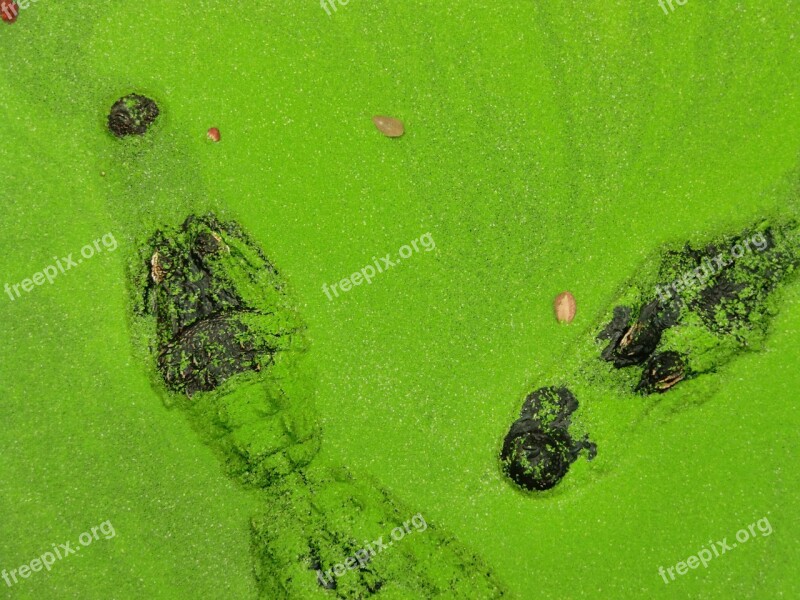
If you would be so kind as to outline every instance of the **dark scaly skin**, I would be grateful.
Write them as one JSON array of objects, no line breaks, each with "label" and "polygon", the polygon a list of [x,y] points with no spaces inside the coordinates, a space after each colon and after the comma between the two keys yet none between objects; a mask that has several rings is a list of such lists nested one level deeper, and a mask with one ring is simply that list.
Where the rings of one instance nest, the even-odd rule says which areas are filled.
[{"label": "dark scaly skin", "polygon": [[[174,391],[186,392],[190,396],[199,391],[211,391],[237,373],[261,370],[270,364],[275,353],[291,347],[292,337],[300,334],[299,319],[289,307],[276,305],[281,290],[276,271],[251,240],[231,224],[224,224],[212,216],[188,218],[179,231],[159,232],[148,244],[154,249],[150,261],[151,280],[146,289],[146,302],[156,317],[158,326],[158,366],[166,385]],[[265,292],[246,300],[237,290],[237,285],[233,278],[243,265],[252,269],[252,277]]]}]

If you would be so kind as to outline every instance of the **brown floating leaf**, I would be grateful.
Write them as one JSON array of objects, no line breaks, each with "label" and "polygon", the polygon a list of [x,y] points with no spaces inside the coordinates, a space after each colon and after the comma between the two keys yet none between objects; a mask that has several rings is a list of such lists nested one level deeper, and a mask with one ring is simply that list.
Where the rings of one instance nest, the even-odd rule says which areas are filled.
[{"label": "brown floating leaf", "polygon": [[404,126],[403,122],[395,118],[386,116],[374,116],[372,119],[377,129],[386,136],[391,138],[400,137],[404,134]]},{"label": "brown floating leaf", "polygon": [[569,292],[564,291],[554,299],[554,310],[557,320],[561,323],[571,323],[575,317],[577,308],[576,302],[574,296]]}]

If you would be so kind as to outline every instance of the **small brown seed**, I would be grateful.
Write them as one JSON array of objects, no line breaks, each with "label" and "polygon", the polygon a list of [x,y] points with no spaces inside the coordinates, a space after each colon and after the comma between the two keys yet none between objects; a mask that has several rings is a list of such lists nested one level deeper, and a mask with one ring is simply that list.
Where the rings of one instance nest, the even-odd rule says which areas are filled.
[{"label": "small brown seed", "polygon": [[207,134],[208,138],[215,142],[219,142],[221,138],[220,130],[215,127],[213,127],[208,130]]},{"label": "small brown seed", "polygon": [[386,116],[374,116],[372,120],[378,130],[386,136],[391,138],[400,137],[404,134],[404,126],[403,122],[395,118]]},{"label": "small brown seed", "polygon": [[557,296],[554,301],[554,310],[557,320],[561,323],[571,323],[575,318],[577,307],[574,296],[569,292],[565,291]]}]

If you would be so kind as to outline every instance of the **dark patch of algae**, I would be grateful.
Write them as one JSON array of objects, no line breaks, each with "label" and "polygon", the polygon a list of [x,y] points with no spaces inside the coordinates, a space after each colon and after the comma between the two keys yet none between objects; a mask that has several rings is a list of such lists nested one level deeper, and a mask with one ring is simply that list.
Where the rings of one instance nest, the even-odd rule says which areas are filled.
[{"label": "dark patch of algae", "polygon": [[160,229],[140,248],[133,270],[135,315],[157,365],[159,383],[170,389],[169,400],[185,410],[204,440],[222,456],[227,474],[245,486],[262,491],[265,511],[251,520],[255,572],[261,597],[269,600],[319,598],[498,598],[506,594],[484,561],[416,514],[413,529],[408,522],[415,514],[374,481],[355,479],[346,468],[332,468],[313,462],[322,441],[310,390],[299,373],[306,344],[301,320],[291,304],[279,274],[256,243],[235,224],[210,215],[188,217],[181,226]]}]

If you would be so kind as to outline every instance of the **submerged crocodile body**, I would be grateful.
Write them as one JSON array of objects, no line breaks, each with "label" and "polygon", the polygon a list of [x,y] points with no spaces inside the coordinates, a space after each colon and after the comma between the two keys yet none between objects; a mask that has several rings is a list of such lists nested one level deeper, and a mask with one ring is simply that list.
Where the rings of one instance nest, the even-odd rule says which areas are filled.
[{"label": "submerged crocodile body", "polygon": [[800,227],[794,219],[773,222],[763,221],[737,234],[722,235],[708,242],[669,249],[644,265],[625,286],[610,314],[604,315],[592,334],[596,341],[576,373],[561,378],[560,388],[541,388],[528,396],[519,419],[515,421],[505,439],[500,455],[502,469],[513,482],[527,491],[543,491],[555,487],[567,473],[570,466],[584,451],[590,461],[596,454],[596,447],[585,437],[576,443],[570,434],[570,415],[578,408],[578,399],[564,384],[581,374],[585,378],[603,381],[603,365],[621,373],[634,372],[634,384],[628,385],[626,377],[618,379],[627,389],[619,390],[639,397],[665,393],[681,383],[718,370],[740,353],[761,348],[766,340],[770,321],[777,311],[775,292],[791,279],[800,264]]},{"label": "submerged crocodile body", "polygon": [[169,397],[186,411],[204,439],[220,453],[230,476],[263,494],[265,510],[251,521],[255,572],[262,597],[269,600],[318,598],[499,598],[506,594],[484,561],[429,523],[416,534],[407,525],[413,513],[377,483],[356,479],[346,468],[328,466],[315,460],[322,440],[311,395],[300,371],[306,345],[302,322],[291,304],[278,273],[259,246],[236,224],[205,215],[188,217],[181,226],[159,229],[141,249],[133,275],[139,301],[136,312],[145,327],[160,381],[170,391]]}]

